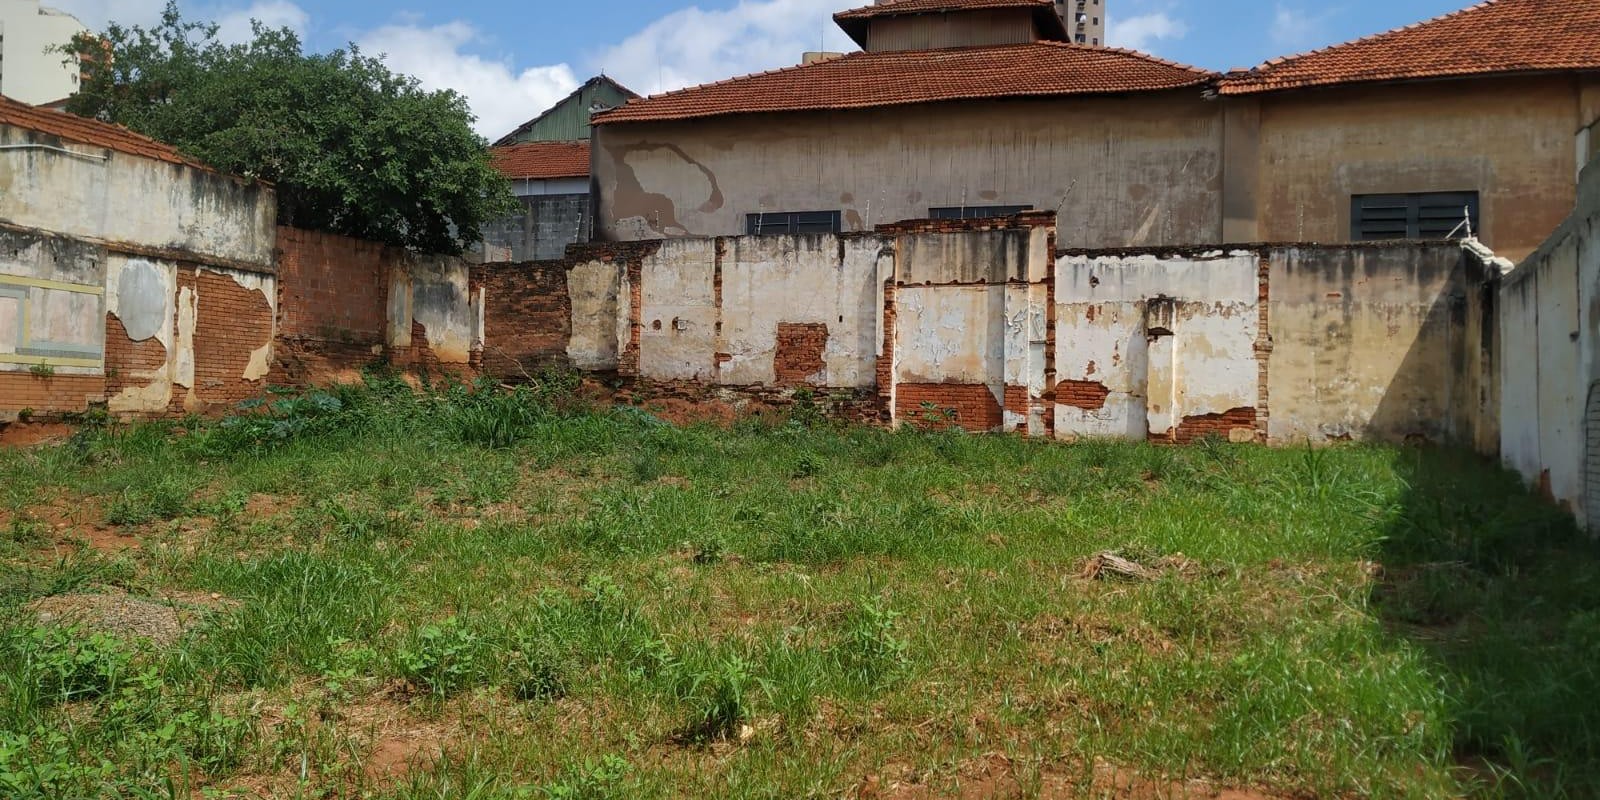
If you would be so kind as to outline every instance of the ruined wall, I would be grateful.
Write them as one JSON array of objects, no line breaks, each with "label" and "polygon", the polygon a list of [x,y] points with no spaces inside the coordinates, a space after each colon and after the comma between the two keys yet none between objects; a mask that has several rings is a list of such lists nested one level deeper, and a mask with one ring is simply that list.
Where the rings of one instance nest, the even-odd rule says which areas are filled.
[{"label": "ruined wall", "polygon": [[1209,434],[1237,441],[1254,441],[1264,435],[1262,369],[1257,350],[1263,339],[1260,255],[1252,251],[1218,251],[1191,255],[1074,255],[1058,259],[1056,293],[1056,433],[1062,437],[1085,436],[1139,439],[1147,437],[1183,441]]},{"label": "ruined wall", "polygon": [[76,238],[201,257],[233,267],[272,270],[276,208],[275,194],[270,186],[197,168],[59,140],[53,136],[0,124],[0,146],[39,144],[68,149],[82,156],[41,149],[11,149],[0,153],[0,219],[17,226],[53,232]]},{"label": "ruined wall", "polygon": [[483,338],[477,293],[469,284],[469,265],[459,258],[419,255],[402,248],[332,234],[280,227],[277,250],[280,271],[279,335],[275,355],[275,380],[299,384],[351,379],[361,368],[386,361],[396,366],[465,373],[475,361]]},{"label": "ruined wall", "polygon": [[1600,531],[1600,314],[1595,313],[1600,306],[1600,164],[1600,160],[1587,167],[1575,210],[1549,240],[1506,276],[1498,296],[1503,367],[1500,371],[1502,460],[1553,499],[1571,510],[1591,532]]},{"label": "ruined wall", "polygon": [[871,387],[881,340],[877,325],[880,239],[811,235],[788,237],[742,237],[702,240],[668,240],[624,276],[633,324],[623,351],[634,347],[638,377],[660,381],[692,381],[739,386],[790,384],[851,388]]},{"label": "ruined wall", "polygon": [[1236,196],[1228,200],[1254,209],[1256,230],[1230,230],[1230,236],[1250,241],[1349,242],[1352,194],[1480,191],[1483,242],[1501,255],[1517,260],[1533,250],[1565,218],[1573,203],[1577,163],[1573,138],[1580,97],[1572,76],[1513,79],[1481,79],[1288,92],[1227,100],[1228,106],[1258,106],[1256,125],[1229,126],[1230,139],[1260,141],[1255,164],[1228,165],[1230,173],[1243,168],[1255,183],[1228,186],[1233,195],[1254,191],[1253,203]]},{"label": "ruined wall", "polygon": [[675,123],[611,124],[595,128],[594,177],[599,194],[597,237],[616,240],[743,234],[748,213],[839,210],[845,232],[864,232],[886,222],[927,217],[934,206],[1021,205],[1061,212],[1058,237],[1063,247],[1110,247],[1212,241],[1220,239],[1222,124],[1217,104],[1205,102],[1196,90],[1123,97],[960,102],[844,112],[741,116]]},{"label": "ruined wall", "polygon": [[1273,250],[1270,255],[1271,347],[1269,393],[1272,401],[1269,431],[1272,440],[1285,442],[1351,439],[1450,441],[1475,444],[1479,412],[1457,415],[1472,406],[1456,399],[1463,393],[1475,395],[1474,372],[1467,371],[1463,358],[1472,326],[1481,325],[1484,317],[1468,314],[1468,296],[1481,291],[1489,277],[1453,243],[1419,243],[1406,246],[1292,247]]}]

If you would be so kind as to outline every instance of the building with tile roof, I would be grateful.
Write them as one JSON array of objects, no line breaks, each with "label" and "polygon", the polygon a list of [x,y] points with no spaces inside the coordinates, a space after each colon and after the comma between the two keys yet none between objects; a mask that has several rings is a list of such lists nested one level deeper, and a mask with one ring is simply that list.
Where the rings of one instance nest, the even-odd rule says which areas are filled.
[{"label": "building with tile roof", "polygon": [[590,193],[590,120],[593,114],[619,106],[639,96],[606,75],[593,77],[565,98],[500,139],[491,150],[494,167],[512,183],[513,191],[523,206],[522,212],[485,226],[481,257],[487,261],[524,261],[562,257],[568,244],[588,240],[591,232]]},{"label": "building with tile roof", "polygon": [[[864,52],[632,100],[595,118],[593,163],[599,237],[620,239],[816,230],[852,231],[899,219],[1003,213],[1025,208],[1059,210],[1062,247],[1116,247],[1232,241],[1348,241],[1474,234],[1513,259],[1535,247],[1570,210],[1578,166],[1600,147],[1600,5],[1559,0],[1494,0],[1396,31],[1222,75],[1123,50],[1078,44],[1032,0],[889,0],[835,15]],[[1026,29],[1028,41],[1004,41]]]}]

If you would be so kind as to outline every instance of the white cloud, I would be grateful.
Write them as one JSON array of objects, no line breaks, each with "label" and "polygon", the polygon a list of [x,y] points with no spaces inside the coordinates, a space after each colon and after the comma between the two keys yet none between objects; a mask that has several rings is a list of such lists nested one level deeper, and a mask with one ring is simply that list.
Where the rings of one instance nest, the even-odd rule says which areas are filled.
[{"label": "white cloud", "polygon": [[307,12],[294,3],[287,0],[259,0],[247,8],[227,11],[214,18],[219,27],[219,37],[223,42],[236,43],[249,41],[253,33],[251,21],[258,21],[268,28],[289,28],[304,37],[309,27],[310,17]]},{"label": "white cloud", "polygon": [[636,91],[648,94],[799,63],[803,52],[816,49],[853,50],[856,46],[832,24],[831,14],[846,5],[837,0],[741,0],[733,9],[709,12],[695,5],[666,15],[621,42],[598,53],[591,61],[593,71],[604,71]]},{"label": "white cloud", "polygon": [[1114,46],[1143,51],[1149,50],[1157,40],[1180,39],[1188,33],[1187,25],[1180,20],[1174,19],[1165,13],[1150,13],[1122,19],[1111,19],[1107,35],[1107,43]]},{"label": "white cloud", "polygon": [[577,87],[580,82],[569,65],[561,64],[516,69],[509,59],[491,59],[468,52],[464,49],[482,39],[477,30],[467,23],[459,21],[427,27],[405,22],[385,26],[357,38],[357,44],[370,55],[382,55],[393,70],[413,75],[428,89],[453,89],[467,97],[478,120],[476,129],[490,139],[498,138],[563,98]]},{"label": "white cloud", "polygon": [[109,22],[114,21],[126,25],[149,25],[158,22],[167,0],[49,0],[46,5],[72,14],[92,30],[103,30]]},{"label": "white cloud", "polygon": [[1276,5],[1273,20],[1269,28],[1269,35],[1275,47],[1281,50],[1302,49],[1325,38],[1321,33],[1327,26],[1329,19],[1336,11],[1330,10],[1319,13],[1314,13],[1280,4]]}]

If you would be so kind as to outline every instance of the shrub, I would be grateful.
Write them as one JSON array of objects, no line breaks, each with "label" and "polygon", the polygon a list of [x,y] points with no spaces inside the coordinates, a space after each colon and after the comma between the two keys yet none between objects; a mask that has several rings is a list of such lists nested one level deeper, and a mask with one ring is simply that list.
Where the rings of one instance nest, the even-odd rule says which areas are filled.
[{"label": "shrub", "polygon": [[464,626],[457,618],[451,617],[438,624],[425,625],[416,632],[410,644],[400,649],[397,659],[403,677],[434,695],[443,697],[484,681],[487,671],[485,655],[486,645],[478,635]]}]

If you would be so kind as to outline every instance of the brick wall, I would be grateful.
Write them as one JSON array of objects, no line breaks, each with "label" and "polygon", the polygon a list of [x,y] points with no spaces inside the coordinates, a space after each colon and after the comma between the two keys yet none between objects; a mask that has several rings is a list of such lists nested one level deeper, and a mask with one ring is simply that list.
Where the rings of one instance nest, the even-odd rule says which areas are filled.
[{"label": "brick wall", "polygon": [[116,315],[108,313],[105,336],[106,394],[113,397],[125,389],[147,385],[150,381],[149,375],[167,369],[168,355],[167,350],[158,337],[136,342],[130,339],[121,321]]},{"label": "brick wall", "polygon": [[41,414],[80,412],[105,400],[106,384],[103,376],[54,375],[47,377],[35,375],[27,371],[0,371],[0,410],[29,410]]},{"label": "brick wall", "polygon": [[829,339],[829,330],[827,324],[815,323],[779,323],[777,328],[776,347],[774,366],[777,384],[781,386],[799,386],[815,382],[811,379],[826,368],[824,355]]},{"label": "brick wall", "polygon": [[279,328],[280,336],[370,347],[384,342],[387,317],[388,266],[391,255],[385,245],[331,234],[280,226],[278,230]]},{"label": "brick wall", "polygon": [[1186,444],[1210,436],[1224,440],[1253,441],[1257,436],[1258,412],[1253,408],[1238,408],[1222,413],[1185,417],[1176,430],[1169,435],[1152,434],[1150,438],[1160,441],[1170,441]]},{"label": "brick wall", "polygon": [[180,296],[186,287],[197,297],[195,325],[193,336],[194,384],[187,394],[180,388],[174,392],[174,409],[200,412],[235,406],[243,400],[260,394],[267,386],[263,379],[250,380],[245,377],[255,353],[273,342],[273,309],[262,291],[247,288],[228,275],[206,269],[180,268],[176,276]]},{"label": "brick wall", "polygon": [[567,274],[571,266],[567,261],[524,264],[488,264],[474,267],[475,280],[485,291],[483,368],[492,374],[513,377],[553,362],[564,362],[567,358],[567,346],[572,330]]},{"label": "brick wall", "polygon": [[896,387],[896,419],[920,426],[935,428],[959,427],[972,432],[984,432],[998,430],[1003,424],[1002,408],[989,388],[983,385],[939,383],[898,383]]}]

